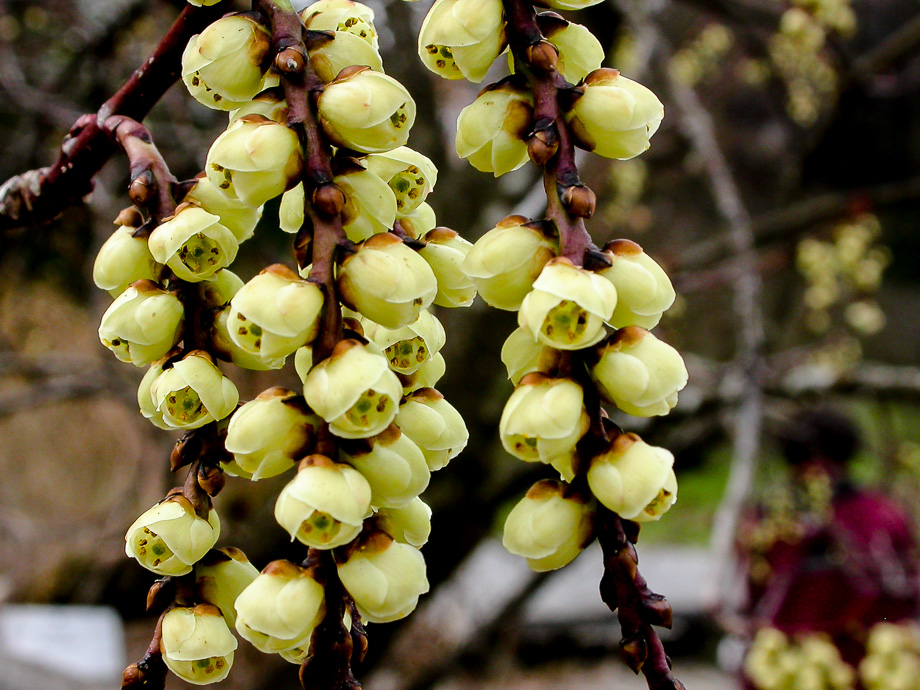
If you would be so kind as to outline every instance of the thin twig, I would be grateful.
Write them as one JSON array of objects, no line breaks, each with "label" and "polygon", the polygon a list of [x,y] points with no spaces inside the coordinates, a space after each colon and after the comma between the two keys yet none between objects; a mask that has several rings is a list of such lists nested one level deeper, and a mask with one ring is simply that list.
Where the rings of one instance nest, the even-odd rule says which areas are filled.
[{"label": "thin twig", "polygon": [[845,83],[862,83],[891,67],[893,63],[901,59],[914,54],[920,45],[920,14],[916,14],[909,20],[902,23],[899,27],[876,46],[858,58],[845,76]]},{"label": "thin twig", "polygon": [[[834,220],[862,209],[875,209],[914,200],[920,199],[920,176],[908,179],[867,188],[829,192],[802,199],[782,208],[762,214],[751,221],[751,228],[759,245],[779,238],[789,238],[791,233],[806,231],[816,225]],[[697,243],[683,251],[670,265],[679,273],[690,273],[724,258],[729,251],[727,237],[721,236]]]}]

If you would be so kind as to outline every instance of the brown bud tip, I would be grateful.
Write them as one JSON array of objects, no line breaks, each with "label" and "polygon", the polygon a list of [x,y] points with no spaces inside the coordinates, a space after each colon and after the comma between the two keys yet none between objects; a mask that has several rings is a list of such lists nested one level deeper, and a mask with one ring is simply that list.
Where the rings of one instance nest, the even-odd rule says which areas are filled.
[{"label": "brown bud tip", "polygon": [[555,141],[555,137],[550,137],[554,141],[546,142],[547,137],[541,136],[544,132],[538,132],[527,141],[528,156],[536,166],[543,167],[554,156],[558,149],[558,142]]},{"label": "brown bud tip", "polygon": [[122,688],[124,689],[140,687],[142,682],[141,674],[138,668],[137,664],[132,664],[126,668],[123,673]]},{"label": "brown bud tip", "polygon": [[219,467],[212,466],[208,467],[200,467],[197,476],[197,481],[200,487],[210,496],[216,496],[221,490],[225,483],[225,478],[222,470]]},{"label": "brown bud tip", "polygon": [[120,211],[114,222],[115,225],[137,228],[144,223],[141,212],[136,207],[132,206]]},{"label": "brown bud tip", "polygon": [[655,594],[649,597],[643,604],[643,608],[646,614],[646,619],[649,623],[669,629],[671,629],[673,622],[673,614],[671,606],[664,596]]},{"label": "brown bud tip", "polygon": [[588,186],[579,185],[562,188],[560,194],[563,204],[572,216],[584,218],[592,218],[596,207],[596,195]]},{"label": "brown bud tip", "polygon": [[634,638],[624,639],[620,642],[621,649],[623,653],[625,661],[636,674],[640,672],[645,662],[647,655],[647,646],[643,637],[635,637]]},{"label": "brown bud tip", "polygon": [[312,205],[321,213],[330,217],[335,217],[339,215],[344,207],[346,199],[344,192],[335,184],[331,183],[320,186],[316,189],[312,196]]},{"label": "brown bud tip", "polygon": [[359,664],[362,663],[365,657],[369,646],[366,632],[362,629],[360,630],[353,624],[351,632],[351,636],[353,645],[353,652],[352,657],[353,661]]},{"label": "brown bud tip", "polygon": [[603,252],[593,249],[588,249],[585,253],[583,261],[583,266],[586,270],[593,271],[600,271],[611,267],[612,263],[609,257]]},{"label": "brown bud tip", "polygon": [[175,580],[169,576],[156,581],[149,589],[146,599],[146,609],[148,612],[165,607],[175,597]]},{"label": "brown bud tip", "polygon": [[167,673],[167,669],[160,655],[148,652],[140,662],[128,666],[123,673],[122,690],[160,690],[165,687],[165,681]]},{"label": "brown bud tip", "polygon": [[275,68],[282,73],[291,74],[297,74],[304,70],[306,63],[306,57],[302,48],[298,46],[290,46],[277,53],[274,59]]},{"label": "brown bud tip", "polygon": [[[173,448],[170,455],[170,467],[171,471],[175,471],[188,464],[193,460],[200,445],[193,442],[194,436],[186,434],[176,444]],[[189,447],[194,444],[194,448]]]},{"label": "brown bud tip", "polygon": [[542,40],[537,43],[527,47],[525,52],[527,61],[534,69],[545,72],[549,72],[556,69],[558,62],[558,49],[548,41]]},{"label": "brown bud tip", "polygon": [[129,186],[129,196],[134,204],[138,206],[146,206],[152,201],[156,193],[156,181],[153,174],[150,170],[145,170],[132,180]]},{"label": "brown bud tip", "polygon": [[364,330],[363,326],[360,321],[354,318],[350,317],[343,317],[343,329],[351,331],[360,336],[364,337]]}]

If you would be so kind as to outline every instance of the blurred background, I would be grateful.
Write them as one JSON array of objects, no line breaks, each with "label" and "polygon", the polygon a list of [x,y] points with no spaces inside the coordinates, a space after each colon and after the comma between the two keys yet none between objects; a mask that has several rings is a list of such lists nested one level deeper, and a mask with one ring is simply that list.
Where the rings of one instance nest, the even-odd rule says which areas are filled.
[{"label": "blurred background", "polygon": [[[735,687],[715,661],[721,631],[711,615],[738,587],[730,559],[739,513],[785,483],[774,437],[780,422],[801,406],[821,401],[853,416],[866,437],[854,471],[859,483],[887,491],[920,517],[920,61],[920,8],[910,0],[811,0],[799,7],[771,0],[610,0],[568,17],[591,28],[608,50],[608,65],[652,88],[665,104],[666,117],[647,154],[623,163],[585,155],[581,174],[598,196],[598,211],[588,225],[598,244],[620,237],[634,239],[668,269],[680,297],[655,333],[682,351],[691,379],[670,416],[648,420],[623,417],[623,427],[675,452],[679,502],[662,521],[642,528],[639,565],[654,590],[669,596],[677,619],[665,642],[688,688]],[[92,260],[127,200],[127,165],[116,155],[100,174],[92,197],[49,225],[0,235],[0,603],[0,689],[114,687],[125,664],[142,656],[155,621],[144,614],[145,592],[155,578],[123,555],[125,527],[181,479],[169,475],[168,455],[175,438],[154,428],[138,414],[134,391],[143,372],[120,364],[99,344],[95,330],[110,298],[91,284]],[[504,515],[544,469],[510,459],[497,441],[498,416],[511,389],[499,357],[502,340],[515,328],[515,316],[476,304],[469,309],[438,313],[448,331],[447,374],[438,387],[464,415],[472,436],[467,450],[434,478],[424,498],[434,508],[433,537],[424,550],[432,589],[415,614],[399,625],[370,626],[371,652],[361,676],[373,690],[478,687],[646,687],[618,660],[616,620],[599,601],[600,554],[592,548],[557,575],[536,576],[499,544]],[[79,114],[95,111],[147,56],[184,3],[166,0],[0,0],[0,179],[53,162],[64,135]],[[410,87],[420,110],[409,144],[434,159],[440,173],[431,202],[440,221],[473,241],[509,213],[540,217],[545,201],[532,165],[496,180],[453,155],[456,115],[478,92],[477,85],[439,80],[415,59],[415,35],[429,4],[367,0],[375,11],[386,71]],[[231,479],[215,503],[224,524],[220,545],[240,546],[258,568],[286,551],[286,535],[272,521],[273,498],[288,477],[254,483]],[[227,115],[204,109],[175,86],[145,121],[178,179],[194,177]],[[296,688],[296,668],[242,644],[226,688]],[[243,245],[234,270],[246,280],[268,263],[293,260],[270,204],[254,240]],[[245,400],[271,385],[297,386],[294,371],[268,374],[233,371]],[[81,605],[52,615],[29,604]]]}]

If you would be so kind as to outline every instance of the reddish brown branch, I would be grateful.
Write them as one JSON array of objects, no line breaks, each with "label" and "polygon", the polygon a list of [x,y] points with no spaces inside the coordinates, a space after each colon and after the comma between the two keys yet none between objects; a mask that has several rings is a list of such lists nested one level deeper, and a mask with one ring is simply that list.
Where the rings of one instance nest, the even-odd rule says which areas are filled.
[{"label": "reddish brown branch", "polygon": [[[336,565],[331,552],[311,548],[305,566],[317,567],[323,583],[326,608],[325,617],[313,634],[310,645],[309,655],[301,667],[299,677],[304,690],[360,690],[361,684],[353,677],[352,662],[356,655],[362,658],[367,640],[362,640],[363,628],[347,593],[338,576]],[[351,632],[345,627],[344,616],[347,610],[351,611],[353,623]],[[356,649],[355,644],[356,636],[360,646]]]},{"label": "reddish brown branch", "polygon": [[534,95],[534,111],[533,128],[527,145],[532,158],[537,165],[544,165],[544,186],[547,198],[547,217],[556,224],[560,241],[560,254],[579,266],[583,264],[585,252],[594,245],[582,219],[593,215],[593,194],[580,180],[575,159],[574,140],[559,103],[560,91],[568,86],[555,67],[555,50],[544,41],[533,5],[523,0],[504,0],[509,45],[514,56],[516,70],[527,77]]},{"label": "reddish brown branch", "polygon": [[[531,158],[537,165],[544,165],[544,187],[547,198],[547,217],[555,224],[559,234],[560,254],[579,266],[596,263],[600,258],[582,219],[594,214],[595,196],[580,180],[575,157],[575,142],[560,100],[578,96],[556,69],[557,54],[541,35],[534,6],[526,0],[504,0],[509,44],[514,57],[515,71],[526,75],[534,95],[534,123],[527,145]],[[638,527],[600,505],[596,519],[596,532],[604,553],[604,574],[600,586],[602,600],[617,613],[622,632],[621,646],[627,661],[634,671],[644,673],[650,690],[684,690],[684,685],[670,672],[670,662],[652,625],[671,625],[671,608],[663,597],[652,592],[638,570],[638,558],[633,544],[638,539]],[[591,418],[591,428],[578,445],[578,460],[571,488],[573,492],[588,491],[586,478],[588,459],[596,455],[607,440],[606,425],[596,388],[587,375],[586,364],[582,357],[571,355],[561,359],[558,374],[575,378],[583,387],[586,405]]]},{"label": "reddish brown branch", "polygon": [[598,539],[604,553],[604,574],[600,586],[601,596],[610,609],[617,612],[623,635],[621,647],[628,663],[635,672],[644,674],[650,690],[685,690],[683,684],[671,674],[670,661],[653,626],[657,625],[671,627],[671,609],[663,597],[652,592],[638,570],[638,557],[633,543],[638,539],[638,525],[623,520],[616,514],[600,506],[596,518]]},{"label": "reddish brown branch", "polygon": [[[297,14],[282,8],[272,0],[260,0],[259,7],[270,18],[273,36],[273,44],[289,56],[301,55],[304,62],[284,75],[283,85],[289,109],[287,123],[298,133],[305,156],[302,178],[305,202],[305,217],[309,218],[311,232],[299,234],[296,250],[302,268],[308,261],[312,264],[309,279],[320,286],[324,294],[324,304],[319,336],[313,346],[313,361],[318,362],[327,357],[343,336],[342,319],[335,282],[334,265],[339,248],[346,240],[340,214],[345,200],[344,195],[333,183],[332,150],[322,131],[317,113],[315,97],[322,91],[324,85],[312,69],[304,42],[306,30]],[[308,251],[306,245],[308,240],[311,244]]]},{"label": "reddish brown branch", "polygon": [[173,214],[176,205],[172,190],[177,183],[168,166],[153,142],[152,135],[144,125],[124,115],[114,115],[101,122],[101,127],[120,147],[129,159],[130,182],[129,193],[133,202],[140,208],[146,208],[157,225]]},{"label": "reddish brown branch", "polygon": [[201,31],[226,10],[229,0],[210,7],[186,7],[146,61],[100,109],[97,115],[80,118],[64,143],[57,161],[52,166],[26,172],[9,179],[0,188],[0,234],[20,227],[38,225],[53,220],[68,207],[78,203],[93,189],[93,178],[117,149],[100,124],[113,115],[122,115],[141,122],[154,105],[178,78],[181,67],[181,56],[190,38]]},{"label": "reddish brown branch", "polygon": [[143,658],[138,662],[127,667],[123,673],[122,690],[163,690],[168,672],[160,650],[162,635],[162,624],[165,611],[158,620],[151,641]]}]

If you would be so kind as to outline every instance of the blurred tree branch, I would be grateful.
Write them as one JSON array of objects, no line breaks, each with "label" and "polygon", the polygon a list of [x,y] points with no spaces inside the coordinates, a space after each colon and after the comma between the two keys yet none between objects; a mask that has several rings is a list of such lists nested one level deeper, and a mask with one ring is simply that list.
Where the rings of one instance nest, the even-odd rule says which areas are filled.
[{"label": "blurred tree branch", "polygon": [[96,115],[85,115],[75,122],[70,135],[63,144],[59,158],[53,165],[14,176],[0,186],[0,234],[24,226],[36,225],[52,220],[68,207],[77,203],[92,190],[92,179],[117,148],[99,124],[112,115],[123,115],[142,122],[153,106],[178,78],[181,67],[181,56],[190,37],[201,31],[225,11],[227,0],[210,7],[186,6],[148,59],[100,109]]},{"label": "blurred tree branch", "polygon": [[31,358],[12,351],[0,352],[0,378],[14,378],[24,379],[26,386],[24,390],[12,386],[0,396],[0,419],[22,411],[68,400],[80,399],[101,394],[109,394],[123,397],[132,407],[135,403],[131,387],[126,385],[124,377],[117,375],[116,370],[105,364],[101,366],[76,358]]},{"label": "blurred tree branch", "polygon": [[[909,201],[920,199],[920,176],[909,179],[862,189],[836,190],[797,201],[785,207],[761,215],[753,219],[751,226],[758,244],[781,238],[788,240],[820,223],[835,220],[857,209],[884,207]],[[677,281],[683,274],[690,274],[727,257],[729,249],[726,237],[717,237],[696,244],[683,250],[670,264]]]},{"label": "blurred tree branch", "polygon": [[[696,91],[676,78],[670,70],[663,69],[671,100],[678,109],[678,126],[701,159],[717,210],[728,228],[720,239],[738,268],[732,275],[734,317],[737,335],[733,360],[725,375],[737,380],[739,392],[729,424],[733,458],[727,486],[716,515],[711,543],[716,564],[728,563],[740,513],[752,482],[758,454],[763,420],[764,404],[761,380],[765,334],[761,300],[762,284],[756,251],[753,224],[728,160],[718,140],[714,121]],[[668,65],[674,50],[650,14],[640,7],[621,0],[620,6],[636,27],[637,32],[648,34],[650,43],[654,45],[659,59],[656,63]],[[713,595],[720,590],[727,573],[720,565],[721,574],[713,581]]]}]

